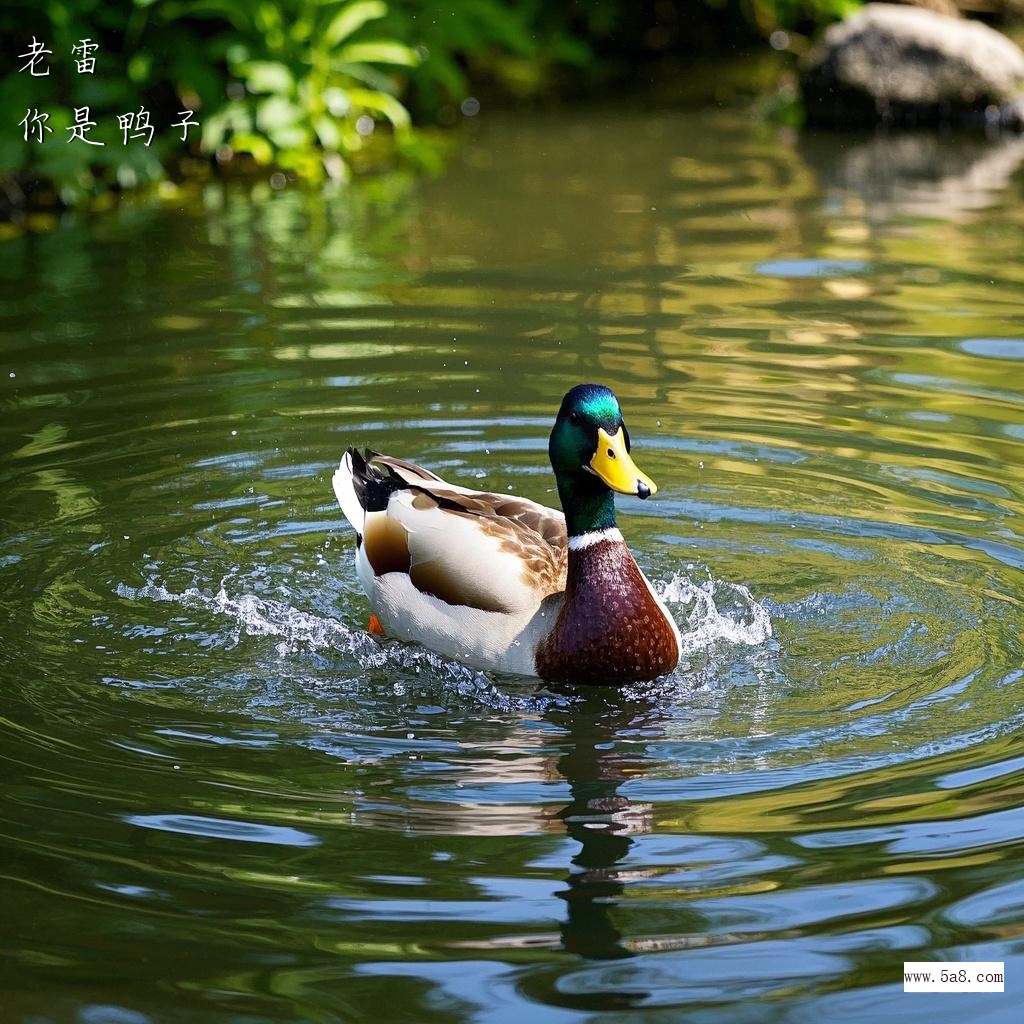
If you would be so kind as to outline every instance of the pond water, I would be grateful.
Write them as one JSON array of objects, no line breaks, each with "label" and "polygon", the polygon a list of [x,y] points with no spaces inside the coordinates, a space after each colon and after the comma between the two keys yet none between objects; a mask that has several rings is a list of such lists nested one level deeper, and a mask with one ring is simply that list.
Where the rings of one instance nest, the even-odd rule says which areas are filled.
[{"label": "pond water", "polygon": [[[113,214],[2,244],[0,328],[0,707],[4,785],[0,791],[0,974],[4,1021],[85,1024],[302,1021],[702,1022],[1016,1019],[1024,977],[1024,642],[1024,393],[1022,144],[924,139],[799,141],[731,114],[599,113],[482,119],[436,182],[382,178],[335,197],[212,186],[196,198],[127,204]],[[545,441],[562,392],[587,379],[612,384],[623,405],[638,462],[661,486],[654,501],[620,500],[620,527],[682,626],[686,657],[673,677],[622,691],[549,690],[523,679],[493,678],[372,636],[330,476],[345,445],[357,443],[417,460],[460,483],[554,502]],[[903,995],[904,960],[1004,960],[1006,994]]]}]

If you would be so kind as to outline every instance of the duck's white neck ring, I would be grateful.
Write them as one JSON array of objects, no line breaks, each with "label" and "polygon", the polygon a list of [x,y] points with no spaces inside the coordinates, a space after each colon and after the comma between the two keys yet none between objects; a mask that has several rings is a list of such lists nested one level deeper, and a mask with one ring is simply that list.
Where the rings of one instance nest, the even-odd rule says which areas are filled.
[{"label": "duck's white neck ring", "polygon": [[570,551],[579,551],[605,541],[612,542],[623,542],[623,537],[619,529],[614,527],[601,530],[592,531],[577,535],[568,537],[568,547]]}]

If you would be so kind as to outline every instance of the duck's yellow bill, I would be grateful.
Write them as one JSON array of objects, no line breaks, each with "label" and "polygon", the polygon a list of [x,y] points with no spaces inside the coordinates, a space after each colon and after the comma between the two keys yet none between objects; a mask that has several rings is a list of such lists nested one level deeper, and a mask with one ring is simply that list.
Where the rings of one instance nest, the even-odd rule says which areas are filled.
[{"label": "duck's yellow bill", "polygon": [[609,487],[618,492],[647,498],[657,492],[657,485],[636,466],[626,449],[624,432],[621,426],[613,437],[602,428],[598,428],[598,447],[589,464],[590,469],[606,483]]}]

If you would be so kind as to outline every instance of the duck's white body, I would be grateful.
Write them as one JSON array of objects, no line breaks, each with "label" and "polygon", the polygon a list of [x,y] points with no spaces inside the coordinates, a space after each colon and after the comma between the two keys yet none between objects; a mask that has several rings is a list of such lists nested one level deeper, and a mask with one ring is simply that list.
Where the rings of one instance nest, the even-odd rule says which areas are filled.
[{"label": "duck's white body", "polygon": [[393,572],[374,578],[368,592],[375,612],[388,635],[417,642],[438,653],[478,669],[536,676],[536,647],[554,626],[562,602],[561,597],[555,597],[547,608],[535,607],[512,613],[494,612],[460,606],[453,606],[433,596],[420,593],[405,573]]},{"label": "duck's white body", "polygon": [[[536,675],[535,653],[538,643],[550,633],[560,609],[565,585],[567,537],[561,512],[522,498],[475,491],[449,483],[419,466],[378,455],[372,461],[390,470],[410,486],[392,488],[382,509],[364,508],[356,489],[356,473],[351,452],[346,452],[332,480],[340,506],[359,536],[356,555],[357,575],[386,634],[419,643],[441,654],[482,670]],[[442,498],[447,508],[430,499]]]}]

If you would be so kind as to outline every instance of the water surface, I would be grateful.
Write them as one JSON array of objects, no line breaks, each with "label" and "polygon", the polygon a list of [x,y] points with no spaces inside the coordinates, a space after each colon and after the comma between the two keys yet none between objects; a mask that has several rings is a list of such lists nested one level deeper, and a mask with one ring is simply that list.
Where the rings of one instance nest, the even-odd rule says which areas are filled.
[{"label": "water surface", "polygon": [[[1024,382],[1021,145],[921,139],[796,141],[734,116],[602,113],[484,120],[439,181],[379,180],[337,197],[219,188],[18,239],[0,248],[0,718],[0,942],[4,1021],[91,1024],[310,1020],[707,1022],[1015,1019],[1024,971],[1022,656]],[[612,384],[625,409],[638,462],[660,485],[655,501],[621,500],[619,520],[641,564],[669,601],[686,637],[684,662],[671,678],[617,692],[552,691],[525,680],[486,677],[422,651],[373,640],[329,478],[345,445],[357,442],[420,461],[458,483],[555,502],[545,440],[562,392],[584,379]],[[1005,960],[1005,994],[903,996],[903,960]]]}]

